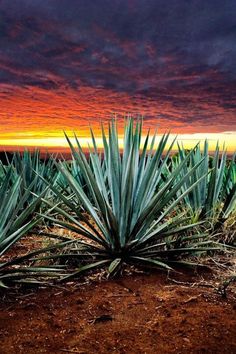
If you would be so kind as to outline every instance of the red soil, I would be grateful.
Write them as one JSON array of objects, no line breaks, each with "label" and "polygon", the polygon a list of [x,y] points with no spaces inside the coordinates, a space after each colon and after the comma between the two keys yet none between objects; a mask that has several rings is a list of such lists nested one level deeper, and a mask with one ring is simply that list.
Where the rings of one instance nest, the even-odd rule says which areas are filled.
[{"label": "red soil", "polygon": [[205,280],[199,275],[186,272],[182,275],[174,276],[178,283],[167,278],[166,274],[161,273],[143,274],[135,274],[118,279],[100,282],[96,281],[86,285],[80,285],[73,283],[57,287],[32,290],[23,293],[3,292],[1,296],[0,307],[1,315],[0,320],[1,354],[67,353],[82,353],[86,354],[97,353],[203,353],[225,354],[236,353],[236,294],[234,286],[228,290],[228,296],[226,300],[214,290],[214,286],[205,286],[212,283],[213,278]]}]

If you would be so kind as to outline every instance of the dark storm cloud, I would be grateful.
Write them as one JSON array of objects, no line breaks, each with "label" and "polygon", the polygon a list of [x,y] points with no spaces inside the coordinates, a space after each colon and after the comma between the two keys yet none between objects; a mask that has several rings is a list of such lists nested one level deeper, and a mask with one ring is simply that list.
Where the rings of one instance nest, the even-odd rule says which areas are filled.
[{"label": "dark storm cloud", "polygon": [[18,85],[30,85],[48,88],[55,88],[63,86],[78,87],[86,85],[99,88],[103,87],[132,94],[136,92],[147,94],[154,94],[167,89],[180,90],[185,87],[193,87],[210,90],[215,82],[225,83],[236,80],[236,4],[235,0],[193,0],[189,1],[179,0],[112,0],[39,0],[1,0],[0,5],[0,82]]}]

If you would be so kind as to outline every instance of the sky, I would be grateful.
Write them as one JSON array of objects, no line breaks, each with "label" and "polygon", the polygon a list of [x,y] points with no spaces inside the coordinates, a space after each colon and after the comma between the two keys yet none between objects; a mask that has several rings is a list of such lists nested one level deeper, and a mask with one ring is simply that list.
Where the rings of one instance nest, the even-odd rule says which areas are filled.
[{"label": "sky", "polygon": [[236,149],[236,0],[55,0],[0,0],[0,146],[64,146],[63,129],[70,134],[75,131],[85,144],[89,134],[89,125],[93,127],[98,137],[100,121],[107,122],[112,115],[116,115],[121,129],[124,115],[143,116],[145,129],[158,127],[160,133],[169,130],[188,146],[195,144],[197,140],[209,139],[212,147],[218,140],[226,142],[230,152]]}]

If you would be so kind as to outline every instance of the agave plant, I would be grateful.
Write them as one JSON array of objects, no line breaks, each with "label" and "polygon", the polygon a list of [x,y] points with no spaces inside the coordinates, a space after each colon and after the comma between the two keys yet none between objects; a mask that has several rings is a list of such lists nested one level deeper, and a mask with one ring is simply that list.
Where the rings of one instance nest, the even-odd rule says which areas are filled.
[{"label": "agave plant", "polygon": [[44,178],[53,182],[57,177],[57,171],[54,166],[54,157],[50,156],[49,158],[41,159],[39,150],[35,150],[33,153],[28,150],[24,150],[22,154],[19,152],[15,152],[13,156],[11,164],[17,176],[21,176],[21,195],[25,194],[26,189],[29,191],[28,196],[25,200],[25,206],[29,205],[36,197],[36,195],[39,195],[45,190],[46,186],[45,182],[38,176],[42,176]]},{"label": "agave plant", "polygon": [[27,208],[23,207],[27,198],[28,198],[29,192],[27,189],[23,195],[21,193],[21,186],[22,180],[21,176],[17,176],[12,183],[12,175],[14,175],[14,172],[12,168],[9,168],[2,181],[0,188],[0,198],[1,202],[0,209],[0,257],[18,240],[25,234],[36,224],[37,220],[33,219],[29,220],[29,217],[35,209],[40,200],[40,198],[35,199]]},{"label": "agave plant", "polygon": [[223,206],[221,210],[220,217],[220,219],[227,219],[231,214],[236,213],[236,155],[234,154],[230,162],[229,162],[228,166],[226,166],[224,175],[222,193]]},{"label": "agave plant", "polygon": [[[206,176],[191,190],[189,194],[184,197],[185,204],[190,210],[194,220],[202,220],[208,218],[213,224],[217,223],[221,220],[226,219],[231,213],[235,211],[236,203],[236,189],[235,166],[234,157],[228,167],[227,165],[227,155],[225,150],[220,156],[219,144],[217,144],[213,157],[209,157],[208,146],[208,141],[206,140],[204,144],[204,148],[202,152],[199,143],[195,148],[188,162],[183,168],[180,174],[180,178],[185,175],[200,161],[204,158],[204,161],[186,181],[181,188],[179,194],[183,193],[186,190],[202,176]],[[186,153],[183,147],[179,147],[178,157],[171,161],[175,166],[182,162],[186,157]]]},{"label": "agave plant", "polygon": [[[205,251],[211,248],[210,242],[205,239],[206,234],[189,235],[185,232],[193,229],[198,223],[189,224],[183,215],[175,213],[176,207],[194,188],[206,178],[204,174],[177,196],[178,192],[196,172],[200,165],[204,162],[204,158],[199,161],[182,176],[182,172],[188,161],[192,158],[193,152],[183,158],[180,164],[173,170],[164,183],[160,183],[162,173],[166,166],[174,141],[172,141],[167,149],[168,134],[164,134],[157,145],[157,133],[151,139],[149,131],[146,137],[141,150],[142,121],[135,122],[129,118],[125,123],[123,143],[123,153],[119,147],[117,126],[114,120],[109,125],[109,134],[107,138],[102,125],[102,133],[104,153],[104,159],[100,156],[94,135],[92,130],[93,150],[90,150],[91,165],[87,161],[86,156],[76,136],[75,137],[77,148],[73,146],[72,141],[66,135],[74,161],[78,166],[92,198],[89,199],[80,184],[66,166],[60,161],[57,166],[73,192],[74,202],[64,196],[56,185],[50,184],[50,187],[67,208],[66,210],[59,206],[53,207],[58,214],[63,215],[64,221],[49,216],[45,216],[56,224],[75,232],[79,235],[71,252],[81,261],[82,266],[75,272],[68,277],[73,276],[85,270],[108,264],[110,273],[115,272],[123,262],[144,263],[170,269],[172,263],[181,262],[181,257]],[[50,201],[44,200],[49,206],[53,206]],[[80,204],[84,209],[85,213],[81,212]]]},{"label": "agave plant", "polygon": [[221,203],[221,207],[215,224],[214,225],[214,233],[216,238],[221,242],[228,245],[236,246],[236,232],[235,228],[236,214],[236,167],[235,154],[230,161],[227,161],[227,165],[225,171],[223,182],[221,198],[222,202]]},{"label": "agave plant", "polygon": [[41,201],[41,197],[46,195],[46,190],[39,196],[35,197],[29,203],[28,198],[30,194],[31,184],[22,195],[22,176],[16,175],[13,166],[7,166],[9,167],[0,185],[0,197],[1,201],[0,210],[0,287],[6,287],[10,282],[19,283],[42,283],[49,279],[53,279],[63,273],[63,267],[56,265],[46,265],[38,264],[35,257],[41,254],[45,254],[66,245],[68,241],[65,237],[61,237],[57,236],[57,241],[47,247],[42,247],[37,250],[31,250],[23,256],[18,256],[16,251],[10,256],[6,254],[15,244],[19,240],[29,232],[39,222],[40,217],[36,216],[32,217],[32,215]]}]

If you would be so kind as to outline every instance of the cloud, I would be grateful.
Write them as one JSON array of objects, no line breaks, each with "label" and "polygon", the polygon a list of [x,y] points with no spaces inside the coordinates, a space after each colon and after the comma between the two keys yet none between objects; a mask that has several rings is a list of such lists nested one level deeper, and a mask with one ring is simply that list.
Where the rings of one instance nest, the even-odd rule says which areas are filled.
[{"label": "cloud", "polygon": [[[234,0],[216,1],[206,0],[172,0],[168,1],[160,0],[69,0],[46,0],[16,0],[11,2],[2,0],[0,4],[0,88],[9,87],[12,97],[7,92],[0,94],[3,108],[2,117],[11,114],[28,116],[32,102],[30,98],[33,92],[38,94],[42,107],[32,105],[40,117],[42,111],[46,112],[50,104],[56,109],[54,104],[61,95],[72,95],[73,107],[71,115],[78,114],[83,117],[84,113],[97,116],[98,112],[108,114],[113,110],[122,113],[126,111],[147,114],[147,120],[153,121],[158,117],[166,127],[171,120],[176,129],[189,129],[190,124],[195,124],[198,129],[215,129],[210,122],[214,120],[218,130],[235,123],[236,87],[236,46],[235,37],[236,33],[235,18],[236,4]],[[54,125],[63,120],[50,112]],[[13,100],[23,99],[25,111]],[[85,106],[75,104],[76,100],[81,100]],[[64,104],[69,111],[69,97]],[[25,102],[23,96],[19,96],[19,92],[25,92]],[[12,103],[12,109],[7,105],[9,99]]]}]

